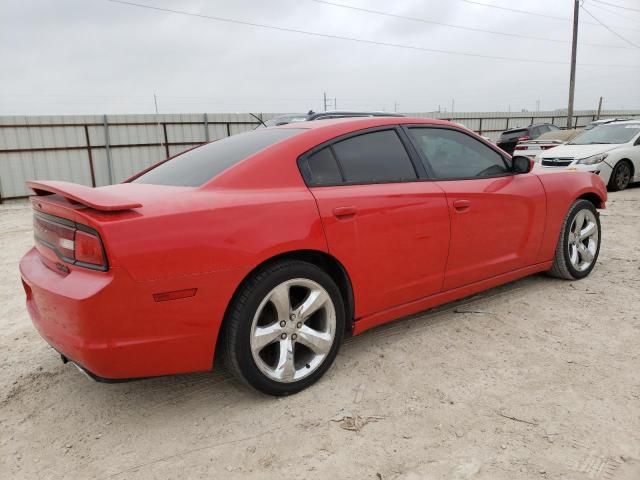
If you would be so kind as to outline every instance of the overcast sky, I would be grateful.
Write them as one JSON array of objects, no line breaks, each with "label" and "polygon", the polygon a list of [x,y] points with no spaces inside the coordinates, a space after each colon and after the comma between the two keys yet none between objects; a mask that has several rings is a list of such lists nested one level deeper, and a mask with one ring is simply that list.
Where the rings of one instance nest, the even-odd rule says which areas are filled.
[{"label": "overcast sky", "polygon": [[[572,8],[572,0],[477,0],[487,4],[536,12],[565,20],[490,8],[462,0],[330,0],[335,3],[467,27],[552,39],[557,42],[528,39],[470,31],[358,11],[311,0],[131,0],[138,3],[194,13],[299,30],[431,49],[561,63],[545,64],[438,53],[320,37],[210,20],[97,0],[0,0],[0,114],[153,113],[155,92],[160,112],[292,112],[322,109],[323,91],[342,109],[368,109],[409,112],[423,112],[454,107],[455,111],[505,111],[536,110],[539,99],[541,110],[567,108]],[[640,109],[640,51],[582,13],[579,37],[576,101],[577,109],[596,109],[599,95],[604,97],[604,109]],[[640,11],[618,9],[588,0],[583,5],[601,21],[634,44],[640,45]],[[612,0],[608,2],[640,10],[640,0]]]}]

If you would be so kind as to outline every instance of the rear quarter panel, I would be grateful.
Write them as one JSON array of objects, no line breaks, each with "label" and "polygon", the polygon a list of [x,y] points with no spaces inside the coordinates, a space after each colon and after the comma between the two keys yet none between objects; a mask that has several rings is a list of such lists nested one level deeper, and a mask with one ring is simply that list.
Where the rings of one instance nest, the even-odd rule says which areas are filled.
[{"label": "rear quarter panel", "polygon": [[604,208],[607,197],[606,187],[601,178],[593,173],[564,170],[560,171],[540,171],[536,172],[545,190],[547,201],[547,210],[545,230],[536,263],[548,261],[553,259],[561,228],[565,217],[570,207],[577,199],[586,195],[596,195],[600,202],[597,208]]},{"label": "rear quarter panel", "polygon": [[216,271],[251,268],[265,259],[285,251],[300,249],[315,249],[326,251],[326,243],[315,203],[309,191],[305,188],[292,187],[285,190],[198,191],[193,193],[187,206],[140,217],[134,221],[112,222],[102,226],[107,242],[107,250],[111,263],[125,267],[135,280],[144,281],[200,274]]}]

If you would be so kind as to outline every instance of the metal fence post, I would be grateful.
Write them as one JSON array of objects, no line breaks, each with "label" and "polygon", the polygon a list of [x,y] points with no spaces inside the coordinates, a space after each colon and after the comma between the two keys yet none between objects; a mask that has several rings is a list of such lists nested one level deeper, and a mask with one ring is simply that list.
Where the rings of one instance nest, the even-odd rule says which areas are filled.
[{"label": "metal fence post", "polygon": [[479,135],[482,135],[482,128],[483,120],[481,117],[479,120]]},{"label": "metal fence post", "polygon": [[210,137],[208,127],[208,117],[207,113],[204,113],[204,117],[203,115],[204,121],[205,137],[205,141],[208,143],[210,141]]},{"label": "metal fence post", "polygon": [[106,113],[103,117],[103,121],[105,142],[105,146],[107,166],[108,174],[109,184],[113,184],[115,183],[114,179],[112,163],[111,152],[110,147],[109,128],[108,123],[107,116]]},{"label": "metal fence post", "polygon": [[84,128],[88,158],[90,170],[91,180],[92,186],[96,188],[96,183],[95,176],[93,160],[89,132],[88,127],[85,123]]},{"label": "metal fence post", "polygon": [[164,140],[164,143],[166,158],[170,158],[170,152],[168,142],[167,128],[166,123],[162,123]]}]

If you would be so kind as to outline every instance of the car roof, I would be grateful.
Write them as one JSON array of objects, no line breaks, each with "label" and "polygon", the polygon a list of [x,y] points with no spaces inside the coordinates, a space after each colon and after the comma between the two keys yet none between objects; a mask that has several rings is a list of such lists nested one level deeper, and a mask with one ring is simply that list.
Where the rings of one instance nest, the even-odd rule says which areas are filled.
[{"label": "car roof", "polygon": [[563,130],[556,130],[544,133],[537,138],[534,142],[537,141],[551,140],[566,141],[570,140],[579,134],[582,133],[582,129],[567,129]]},{"label": "car roof", "polygon": [[372,117],[352,117],[342,118],[320,119],[309,122],[292,123],[268,128],[287,128],[311,130],[317,130],[324,129],[348,132],[353,131],[380,126],[403,124],[445,125],[460,128],[460,126],[448,121],[436,119],[419,117],[405,117],[376,116]]},{"label": "car roof", "polygon": [[608,125],[615,124],[617,125],[622,124],[622,125],[629,124],[636,124],[640,123],[640,119],[629,119],[625,120],[616,120],[607,123]]},{"label": "car roof", "polygon": [[346,115],[375,116],[398,117],[402,117],[403,115],[396,113],[392,112],[372,111],[346,111],[336,110],[334,111],[315,112],[307,115],[310,119],[321,116]]}]

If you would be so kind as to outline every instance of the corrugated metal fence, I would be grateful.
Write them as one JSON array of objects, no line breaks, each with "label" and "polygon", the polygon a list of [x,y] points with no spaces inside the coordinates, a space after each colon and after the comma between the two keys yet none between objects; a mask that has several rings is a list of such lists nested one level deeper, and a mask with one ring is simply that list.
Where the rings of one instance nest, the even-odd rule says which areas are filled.
[{"label": "corrugated metal fence", "polygon": [[[31,193],[24,184],[26,180],[47,179],[68,181],[94,186],[101,186],[119,182],[154,163],[199,144],[253,129],[259,122],[250,114],[217,114],[185,114],[82,116],[0,117],[0,200],[26,197]],[[520,113],[456,113],[452,116],[446,113],[430,112],[407,114],[413,116],[449,119],[463,124],[479,133],[495,140],[502,130],[547,121],[562,126],[566,123],[566,116],[552,112]],[[584,126],[595,118],[595,111],[576,112],[575,126]],[[608,111],[602,113],[602,117],[626,117],[640,115],[639,111]],[[265,120],[277,114],[262,114]]]}]

